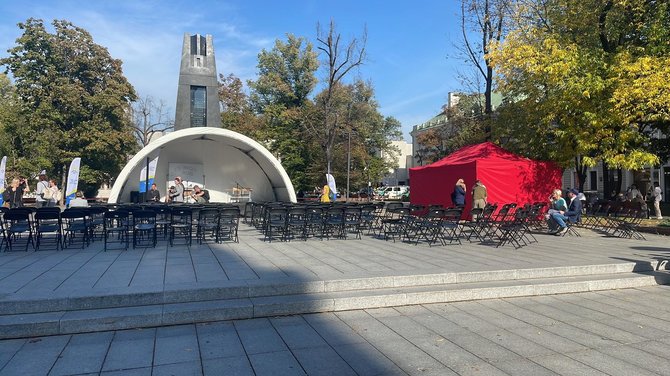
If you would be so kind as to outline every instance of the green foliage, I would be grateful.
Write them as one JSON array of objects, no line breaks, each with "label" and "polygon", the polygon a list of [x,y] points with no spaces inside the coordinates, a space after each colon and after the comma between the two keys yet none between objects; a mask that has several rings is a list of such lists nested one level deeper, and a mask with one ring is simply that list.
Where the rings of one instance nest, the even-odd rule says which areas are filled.
[{"label": "green foliage", "polygon": [[[317,82],[315,74],[318,67],[317,55],[312,51],[312,45],[303,38],[288,35],[285,41],[277,41],[270,51],[262,51],[258,58],[258,79],[248,82],[250,94],[246,95],[241,81],[232,74],[220,76],[219,95],[222,105],[222,126],[241,133],[261,142],[281,161],[296,189],[309,190],[323,185],[329,162],[339,185],[343,185],[346,180],[347,154],[351,154],[350,177],[352,187],[364,187],[370,181],[375,183],[383,177],[391,166],[379,156],[381,150],[391,151],[391,140],[400,138],[400,124],[395,118],[384,118],[380,113],[371,84],[360,80],[347,84],[333,85],[330,91],[331,96],[328,115],[324,112],[323,98],[328,92],[327,88],[315,95],[313,91]],[[327,117],[340,119],[327,131],[323,120]],[[325,151],[331,145],[332,157],[328,158]]]},{"label": "green foliage", "polygon": [[565,166],[574,166],[579,169],[602,162],[613,168],[638,169],[646,165],[659,163],[658,156],[649,147],[651,134],[658,130],[667,131],[669,121],[670,91],[667,86],[670,75],[667,62],[670,57],[670,40],[667,25],[669,15],[667,2],[616,0],[536,0],[523,3],[516,15],[516,26],[501,44],[495,45],[490,56],[499,74],[498,88],[507,95],[507,101],[499,110],[496,138],[507,147],[532,157],[555,160]]},{"label": "green foliage", "polygon": [[54,33],[48,32],[41,20],[31,19],[18,25],[24,32],[16,41],[16,46],[9,50],[9,56],[0,60],[0,64],[14,76],[16,93],[21,102],[21,116],[25,121],[6,123],[6,130],[12,135],[11,146],[15,157],[11,162],[23,174],[33,174],[45,168],[51,176],[60,176],[63,168],[73,157],[82,156],[82,169],[80,175],[82,182],[97,185],[116,175],[125,163],[127,155],[135,150],[136,143],[133,137],[128,111],[130,102],[135,99],[135,91],[123,75],[120,61],[112,58],[104,47],[95,44],[89,33],[67,21],[53,20]]}]

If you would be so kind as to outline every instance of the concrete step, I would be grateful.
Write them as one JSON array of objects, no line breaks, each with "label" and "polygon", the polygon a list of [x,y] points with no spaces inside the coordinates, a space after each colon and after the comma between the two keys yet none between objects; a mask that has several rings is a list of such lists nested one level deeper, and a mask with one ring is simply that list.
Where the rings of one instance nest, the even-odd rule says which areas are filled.
[{"label": "concrete step", "polygon": [[670,272],[645,271],[639,272],[595,274],[565,277],[528,278],[519,280],[502,280],[377,288],[370,288],[291,294],[174,303],[154,304],[121,307],[6,315],[0,316],[0,338],[16,338],[138,328],[237,319],[245,319],[272,316],[376,308],[417,304],[421,304],[568,293],[639,287],[670,283]]},{"label": "concrete step", "polygon": [[229,281],[213,283],[201,283],[189,286],[164,286],[137,288],[125,288],[72,291],[65,294],[52,292],[5,294],[0,297],[0,315],[57,312],[179,303],[292,295],[361,290],[456,284],[475,282],[507,281],[554,277],[568,277],[650,271],[654,270],[650,264],[629,262],[610,264],[482,271],[453,273],[443,273],[395,275],[339,279],[320,281],[304,281],[289,278],[246,281]]}]

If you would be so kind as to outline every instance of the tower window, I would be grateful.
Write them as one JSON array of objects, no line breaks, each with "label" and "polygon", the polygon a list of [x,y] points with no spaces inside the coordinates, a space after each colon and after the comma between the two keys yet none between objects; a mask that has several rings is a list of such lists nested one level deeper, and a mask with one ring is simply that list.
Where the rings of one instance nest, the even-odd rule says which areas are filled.
[{"label": "tower window", "polygon": [[206,87],[202,86],[191,86],[190,92],[191,104],[191,127],[201,127],[206,126],[207,122],[206,113],[207,115],[207,96]]}]

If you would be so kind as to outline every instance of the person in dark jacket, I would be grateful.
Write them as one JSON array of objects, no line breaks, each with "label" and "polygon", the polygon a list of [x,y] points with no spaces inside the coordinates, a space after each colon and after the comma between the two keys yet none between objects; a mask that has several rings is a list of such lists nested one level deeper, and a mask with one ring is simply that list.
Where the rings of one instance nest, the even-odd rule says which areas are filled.
[{"label": "person in dark jacket", "polygon": [[466,186],[463,179],[458,179],[458,180],[451,195],[452,204],[458,207],[464,207],[465,205]]}]

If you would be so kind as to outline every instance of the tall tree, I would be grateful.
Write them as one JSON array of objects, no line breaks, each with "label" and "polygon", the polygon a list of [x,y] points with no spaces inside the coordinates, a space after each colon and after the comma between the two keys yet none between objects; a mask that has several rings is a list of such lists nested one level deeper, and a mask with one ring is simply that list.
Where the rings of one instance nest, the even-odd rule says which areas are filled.
[{"label": "tall tree", "polygon": [[9,56],[0,60],[0,64],[14,76],[17,95],[21,100],[26,122],[21,124],[10,124],[10,130],[21,137],[21,141],[14,144],[17,157],[36,171],[25,171],[33,173],[42,168],[59,176],[71,159],[78,156],[82,158],[81,181],[95,186],[117,174],[125,163],[128,154],[134,151],[136,147],[128,114],[131,101],[135,99],[135,91],[122,74],[121,61],[111,57],[107,49],[95,43],[87,31],[63,20],[52,21],[54,33],[47,32],[42,20],[31,19],[17,25],[24,32],[16,41],[17,45],[9,50]]},{"label": "tall tree", "polygon": [[[652,61],[659,62],[668,60],[668,35],[667,31],[668,3],[654,1],[636,2],[625,0],[531,0],[524,2],[515,18],[517,23],[504,42],[492,49],[491,58],[500,74],[499,84],[508,99],[498,120],[508,127],[501,128],[500,139],[522,149],[527,155],[545,157],[576,168],[583,185],[586,168],[601,161],[608,167],[634,169],[659,162],[657,156],[648,148],[649,136],[643,127],[650,125],[657,129],[668,122],[667,107],[663,108],[670,97],[661,83],[670,80],[667,69],[655,71],[644,67]],[[640,87],[650,85],[652,96],[640,93]]]},{"label": "tall tree", "polygon": [[258,57],[258,80],[248,82],[251,91],[250,102],[252,107],[261,117],[260,121],[263,128],[264,141],[271,151],[279,158],[295,186],[302,187],[306,184],[304,172],[309,162],[302,132],[303,108],[308,105],[309,97],[317,82],[315,75],[318,65],[318,61],[310,43],[303,38],[288,34],[286,41],[277,40],[271,51],[262,50]]},{"label": "tall tree", "polygon": [[512,0],[461,0],[461,28],[463,44],[459,49],[466,60],[475,70],[473,82],[477,83],[482,82],[484,86],[484,104],[482,120],[485,135],[487,140],[491,138],[491,116],[493,112],[492,97],[493,92],[494,66],[489,55],[491,46],[495,43],[500,43],[504,37],[511,7]]},{"label": "tall tree", "polygon": [[132,125],[134,134],[138,142],[141,147],[148,145],[156,134],[160,135],[174,128],[174,120],[168,115],[165,104],[161,99],[157,103],[152,96],[139,97],[131,106]]},{"label": "tall tree", "polygon": [[333,147],[338,136],[346,125],[342,118],[342,114],[336,108],[341,100],[338,94],[343,85],[344,78],[356,68],[362,65],[366,57],[366,47],[367,35],[365,31],[361,38],[353,38],[347,43],[341,41],[341,35],[336,31],[334,21],[331,21],[327,32],[317,25],[317,34],[318,48],[323,54],[324,66],[326,70],[325,89],[317,99],[315,104],[321,109],[323,116],[323,123],[312,127],[312,131],[320,139],[326,160],[328,173],[330,172],[333,159]]}]

